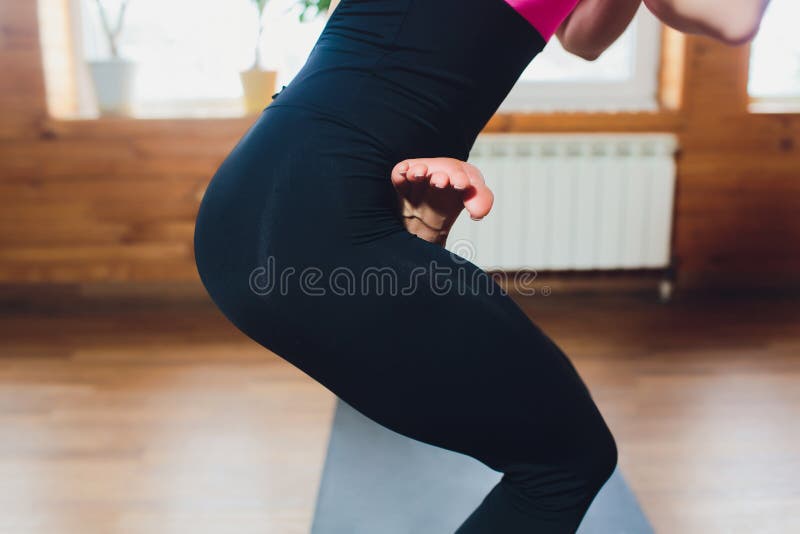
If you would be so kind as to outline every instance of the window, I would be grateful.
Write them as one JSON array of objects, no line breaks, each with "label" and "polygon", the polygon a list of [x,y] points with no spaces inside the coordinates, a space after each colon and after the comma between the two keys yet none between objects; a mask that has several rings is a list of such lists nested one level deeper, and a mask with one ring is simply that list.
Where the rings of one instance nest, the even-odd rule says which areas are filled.
[{"label": "window", "polygon": [[653,110],[657,108],[658,73],[660,62],[660,24],[643,6],[633,22],[623,35],[597,61],[589,62],[567,53],[554,36],[540,55],[534,59],[502,107],[503,110],[592,111]]},{"label": "window", "polygon": [[751,47],[750,72],[748,90],[756,106],[768,111],[771,107],[780,110],[788,107],[800,108],[800,35],[795,25],[800,18],[800,3],[796,0],[772,0],[766,13],[759,32]]},{"label": "window", "polygon": [[[234,116],[243,114],[242,91],[239,72],[253,65],[258,28],[257,12],[251,0],[131,0],[126,11],[124,28],[118,45],[120,56],[134,62],[136,66],[133,88],[133,115],[139,117],[192,116]],[[588,62],[566,53],[555,38],[533,62],[501,108],[505,110],[539,111],[546,110],[649,110],[657,107],[656,98],[659,60],[660,26],[643,8],[627,32],[596,62]],[[109,58],[109,47],[95,0],[40,0],[40,20],[55,29],[53,5],[60,4],[69,22],[61,24],[57,32],[43,28],[44,35],[68,35],[56,46],[54,37],[43,39],[50,105],[64,116],[86,117],[97,114],[89,65],[95,60]],[[264,32],[260,47],[263,67],[277,71],[277,86],[287,84],[301,67],[327,20],[322,16],[299,22],[299,0],[269,0],[264,15]],[[113,24],[123,0],[101,0]],[[72,95],[70,106],[51,104],[58,95]],[[67,65],[72,72],[66,77]]]},{"label": "window", "polygon": [[[131,0],[126,8],[123,31],[119,41],[119,55],[136,63],[133,87],[133,115],[139,117],[192,116],[234,116],[243,114],[242,89],[239,73],[253,65],[258,31],[257,10],[251,0]],[[267,3],[264,15],[264,32],[260,44],[262,68],[278,71],[277,86],[287,83],[298,71],[314,44],[325,23],[325,17],[312,18],[305,22],[299,22],[300,6],[298,0],[272,0]],[[109,47],[95,0],[68,0],[72,3],[73,63],[76,67],[74,77],[78,92],[83,94],[76,115],[85,116],[95,114],[89,63],[109,58]],[[122,0],[102,0],[112,26],[116,21]]]}]

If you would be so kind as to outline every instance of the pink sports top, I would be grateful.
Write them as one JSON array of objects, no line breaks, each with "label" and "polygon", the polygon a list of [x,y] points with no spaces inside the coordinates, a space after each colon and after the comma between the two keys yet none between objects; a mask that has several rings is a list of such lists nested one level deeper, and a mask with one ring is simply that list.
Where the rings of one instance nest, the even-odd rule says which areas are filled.
[{"label": "pink sports top", "polygon": [[533,26],[545,40],[549,40],[561,24],[573,10],[580,0],[505,0],[508,4],[528,21]]}]

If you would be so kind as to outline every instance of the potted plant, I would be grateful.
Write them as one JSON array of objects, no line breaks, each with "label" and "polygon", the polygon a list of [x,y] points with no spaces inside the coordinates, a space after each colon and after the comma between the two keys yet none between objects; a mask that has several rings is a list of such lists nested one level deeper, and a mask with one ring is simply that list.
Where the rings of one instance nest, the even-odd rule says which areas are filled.
[{"label": "potted plant", "polygon": [[[254,63],[250,68],[240,73],[244,94],[245,109],[247,113],[259,113],[269,102],[275,91],[277,75],[276,71],[263,69],[261,65],[261,57],[260,46],[264,28],[264,11],[269,0],[251,0],[257,9],[258,21],[258,31],[255,46]],[[329,14],[338,4],[340,0],[298,0],[301,10],[299,17],[302,22],[309,20],[321,14]]]},{"label": "potted plant", "polygon": [[243,88],[245,109],[247,113],[258,113],[268,104],[275,91],[277,73],[273,70],[262,69],[260,46],[264,28],[264,11],[268,0],[252,0],[258,14],[258,31],[255,46],[254,63],[250,68],[239,73]]},{"label": "potted plant", "polygon": [[[244,96],[245,109],[247,113],[258,113],[270,102],[271,96],[275,93],[277,75],[276,71],[263,69],[261,65],[261,57],[260,46],[264,28],[264,11],[269,0],[252,0],[257,11],[258,21],[258,31],[255,46],[254,63],[250,68],[240,73]],[[340,0],[297,0],[301,7],[300,20],[304,22],[322,14],[327,14],[335,8]]]},{"label": "potted plant", "polygon": [[122,0],[116,19],[115,24],[111,24],[109,13],[101,0],[95,0],[98,8],[103,30],[109,47],[110,59],[88,61],[96,96],[98,108],[101,115],[126,115],[130,113],[131,108],[135,70],[135,63],[120,56],[119,49],[119,41],[123,27],[125,15],[128,5],[128,0]]},{"label": "potted plant", "polygon": [[309,11],[311,11],[311,18],[312,18],[324,13],[329,13],[333,11],[340,0],[298,0],[302,8],[300,15],[300,20],[303,21],[309,20]]}]

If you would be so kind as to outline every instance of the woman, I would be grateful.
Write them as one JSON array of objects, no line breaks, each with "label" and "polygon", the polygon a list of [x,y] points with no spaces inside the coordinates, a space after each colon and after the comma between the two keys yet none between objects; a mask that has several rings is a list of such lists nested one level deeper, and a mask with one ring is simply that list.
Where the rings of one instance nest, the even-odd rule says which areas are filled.
[{"label": "woman", "polygon": [[453,219],[464,206],[478,219],[491,209],[491,195],[476,168],[464,163],[475,139],[533,57],[571,12],[560,32],[567,48],[591,58],[614,40],[631,19],[639,0],[586,0],[573,12],[576,0],[343,0],[331,17],[302,70],[265,111],[222,164],[208,188],[197,219],[195,245],[198,270],[211,297],[227,317],[246,334],[301,369],[365,415],[395,431],[424,442],[466,454],[505,474],[457,532],[462,533],[574,532],[592,500],[616,466],[616,443],[579,375],[562,351],[477,267],[441,247]]}]

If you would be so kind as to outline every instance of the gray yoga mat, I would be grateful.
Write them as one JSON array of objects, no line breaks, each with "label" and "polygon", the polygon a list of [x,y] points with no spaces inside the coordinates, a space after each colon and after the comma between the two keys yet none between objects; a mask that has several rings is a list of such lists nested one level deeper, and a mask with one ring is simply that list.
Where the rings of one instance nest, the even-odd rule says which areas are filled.
[{"label": "gray yoga mat", "polygon": [[[312,534],[452,534],[500,478],[501,474],[490,469],[473,458],[407,438],[375,423],[342,401],[338,400],[312,528]],[[653,530],[618,469],[596,497],[579,530],[578,534],[652,534]]]}]

